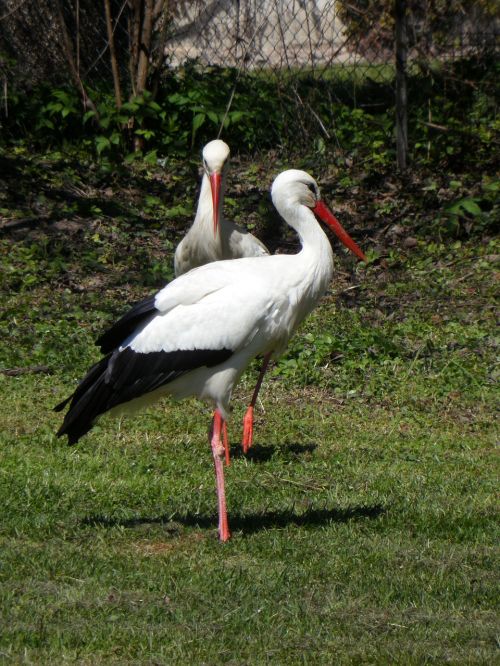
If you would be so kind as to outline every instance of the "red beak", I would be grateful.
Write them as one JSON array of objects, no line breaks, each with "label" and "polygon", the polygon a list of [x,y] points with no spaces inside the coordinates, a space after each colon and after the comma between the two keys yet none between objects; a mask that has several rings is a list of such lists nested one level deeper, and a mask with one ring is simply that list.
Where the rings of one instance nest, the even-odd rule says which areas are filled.
[{"label": "red beak", "polygon": [[213,224],[214,236],[218,235],[217,234],[219,221],[219,207],[221,187],[222,177],[220,173],[214,172],[209,176],[211,187],[213,207]]},{"label": "red beak", "polygon": [[312,209],[316,216],[318,217],[331,228],[344,245],[356,255],[360,259],[366,262],[367,260],[366,256],[353,239],[352,239],[339,222],[322,201],[318,201],[315,207]]}]

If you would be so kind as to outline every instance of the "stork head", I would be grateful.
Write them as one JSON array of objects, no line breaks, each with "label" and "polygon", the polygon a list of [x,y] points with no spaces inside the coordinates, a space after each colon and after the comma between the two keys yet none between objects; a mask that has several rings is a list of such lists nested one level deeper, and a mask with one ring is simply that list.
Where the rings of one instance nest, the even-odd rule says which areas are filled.
[{"label": "stork head", "polygon": [[283,203],[287,207],[293,207],[304,205],[311,209],[317,219],[323,222],[334,232],[344,245],[363,261],[367,260],[365,255],[356,243],[345,230],[321,199],[319,188],[315,180],[307,173],[300,170],[292,169],[280,173],[273,182],[271,193],[273,201],[278,209]]},{"label": "stork head", "polygon": [[220,216],[220,201],[222,185],[222,179],[225,167],[227,164],[230,153],[229,146],[222,140],[216,139],[205,145],[202,152],[203,168],[209,179],[211,187],[213,210],[213,221],[214,237],[217,233]]}]

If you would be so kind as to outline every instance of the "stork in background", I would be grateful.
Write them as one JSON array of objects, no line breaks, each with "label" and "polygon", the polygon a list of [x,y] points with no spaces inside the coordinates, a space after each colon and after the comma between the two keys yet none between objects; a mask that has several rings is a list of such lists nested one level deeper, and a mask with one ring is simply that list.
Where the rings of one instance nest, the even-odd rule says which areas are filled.
[{"label": "stork in background", "polygon": [[245,229],[226,219],[223,214],[224,193],[230,153],[229,147],[224,141],[217,139],[205,145],[202,152],[203,174],[198,204],[194,221],[188,232],[176,249],[174,257],[174,270],[177,277],[197,267],[216,261],[249,257],[259,257],[269,255],[269,252],[263,243]]},{"label": "stork in background", "polygon": [[333,252],[327,237],[316,220],[315,215],[332,228],[342,242],[362,260],[366,257],[321,200],[317,184],[311,176],[300,170],[288,170],[277,176],[272,187],[273,203],[281,216],[298,234],[303,248],[298,254],[248,258],[210,263],[186,273],[173,281],[154,296],[136,306],[103,336],[107,354],[90,369],[73,394],[55,408],[61,411],[69,402],[69,408],[57,435],[67,435],[71,445],[91,429],[100,414],[146,405],[166,393],[178,399],[194,396],[212,402],[215,408],[209,440],[211,445],[215,469],[219,520],[219,538],[225,542],[231,537],[227,516],[224,481],[222,431],[228,415],[232,390],[253,358],[259,355],[278,357],[303,319],[311,312],[326,290],[333,274]]},{"label": "stork in background", "polygon": [[[215,261],[248,257],[260,257],[269,255],[269,251],[264,244],[248,231],[225,218],[223,212],[225,186],[230,153],[230,148],[224,141],[217,139],[206,144],[202,152],[203,174],[197,210],[193,224],[184,238],[179,244],[174,254],[174,269],[177,277],[196,267]],[[242,446],[245,454],[253,442],[253,427],[254,409],[262,382],[270,360],[269,354],[264,359],[255,389],[243,420]],[[223,432],[226,454],[226,463],[229,464],[229,450],[226,428]]]}]

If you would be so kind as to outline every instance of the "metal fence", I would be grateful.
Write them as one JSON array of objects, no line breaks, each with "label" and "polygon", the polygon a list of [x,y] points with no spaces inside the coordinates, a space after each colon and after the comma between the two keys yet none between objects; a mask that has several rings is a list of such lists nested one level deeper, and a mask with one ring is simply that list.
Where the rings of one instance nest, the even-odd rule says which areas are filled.
[{"label": "metal fence", "polygon": [[[321,72],[335,65],[357,66],[392,63],[394,58],[393,28],[382,20],[378,22],[372,12],[366,11],[358,17],[362,19],[357,30],[346,22],[350,14],[341,8],[350,4],[331,0],[215,0],[211,2],[195,1],[178,3],[168,47],[168,56],[174,64],[179,64],[192,57],[208,64],[254,68],[307,68]],[[421,12],[417,15],[408,9],[408,18],[413,57],[435,57],[456,58],[492,45],[499,34],[499,24],[478,15],[466,22],[462,16],[449,18],[446,34],[435,34],[430,25],[430,17]]]},{"label": "metal fence", "polygon": [[[197,60],[199,64],[242,68],[246,70],[266,69],[278,72],[307,70],[321,75],[331,75],[332,68],[392,65],[394,61],[393,28],[381,12],[365,11],[355,8],[374,5],[368,2],[340,2],[336,0],[176,0],[172,5],[164,51],[166,65],[179,66],[190,60]],[[0,38],[2,76],[15,75],[20,79],[57,81],[67,77],[64,54],[65,46],[58,19],[58,7],[63,14],[76,55],[82,79],[92,83],[111,80],[106,18],[101,3],[79,0],[26,2],[21,0],[4,0],[0,14]],[[422,2],[418,11],[408,7],[409,60],[436,59],[449,60],[497,48],[500,31],[499,19],[481,13],[479,9],[447,14],[445,29],[434,26],[430,8],[435,4]],[[125,48],[129,41],[129,0],[112,0],[113,30],[117,43]],[[353,14],[357,20],[357,29],[353,29]]]},{"label": "metal fence", "polygon": [[[170,13],[156,17],[155,30],[164,36],[158,46],[165,71],[195,61],[200,68],[208,66],[232,67],[245,72],[267,71],[280,80],[280,85],[293,85],[293,79],[306,73],[327,81],[353,73],[367,73],[375,80],[379,72],[389,82],[395,73],[395,49],[394,26],[390,11],[383,11],[390,3],[365,0],[213,0],[171,0],[167,4]],[[106,85],[111,89],[113,80],[106,18],[102,3],[91,0],[40,0],[35,3],[24,0],[4,0],[0,10],[0,75],[6,88],[13,81],[26,87],[44,81],[57,83],[72,79],[68,64],[68,51],[73,54],[73,67],[87,86]],[[453,62],[460,58],[498,52],[500,29],[499,13],[491,9],[491,4],[454,0],[444,12],[436,13],[435,2],[406,0],[408,67]],[[126,54],[130,39],[130,17],[134,3],[130,0],[108,0],[112,16],[112,29],[117,50]],[[127,75],[127,57],[119,59],[124,81]]]}]

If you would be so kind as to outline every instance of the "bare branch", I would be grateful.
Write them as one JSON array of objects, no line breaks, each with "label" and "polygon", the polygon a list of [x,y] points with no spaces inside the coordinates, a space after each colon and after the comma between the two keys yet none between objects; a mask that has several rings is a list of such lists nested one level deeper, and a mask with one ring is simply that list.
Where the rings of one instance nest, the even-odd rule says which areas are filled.
[{"label": "bare branch", "polygon": [[99,116],[95,105],[88,95],[82,80],[77,69],[73,52],[73,46],[62,11],[60,0],[57,0],[56,5],[56,13],[62,39],[62,44],[61,44],[70,72],[75,84],[80,90],[84,107],[93,110],[95,114],[95,119],[98,121]]},{"label": "bare branch", "polygon": [[[86,70],[84,74],[84,77],[92,70],[105,54],[109,47],[109,43],[106,43],[105,47],[102,49],[96,58],[92,63]],[[118,24],[118,23],[123,12],[125,8],[128,4],[128,0],[124,0],[124,1],[116,18],[114,27],[113,28],[113,36],[115,32]]]},{"label": "bare branch", "polygon": [[8,116],[8,83],[7,78],[8,77],[4,76],[3,83],[3,90],[4,108],[4,112],[6,119]]},{"label": "bare branch", "polygon": [[75,9],[76,17],[76,69],[80,79],[80,4],[79,0],[77,0]]},{"label": "bare branch", "polygon": [[165,49],[171,17],[170,12],[170,8],[171,0],[157,0],[155,10],[160,12],[155,19],[156,23],[162,21],[161,25],[158,30],[159,34],[156,50],[156,56],[151,63],[152,78],[151,87],[151,92],[155,98],[158,89],[162,67],[165,56]]},{"label": "bare branch", "polygon": [[0,373],[1,373],[7,376],[18,376],[26,374],[38,374],[36,373],[52,374],[53,371],[48,366],[44,365],[37,365],[39,366],[20,367],[0,369]]},{"label": "bare branch", "polygon": [[158,19],[162,12],[167,1],[168,0],[156,0],[156,2],[153,11],[153,20],[155,21]]},{"label": "bare branch", "polygon": [[20,9],[20,7],[27,1],[25,0],[20,0],[19,4],[11,10],[2,16],[0,16],[0,21],[2,21],[6,19]]}]

